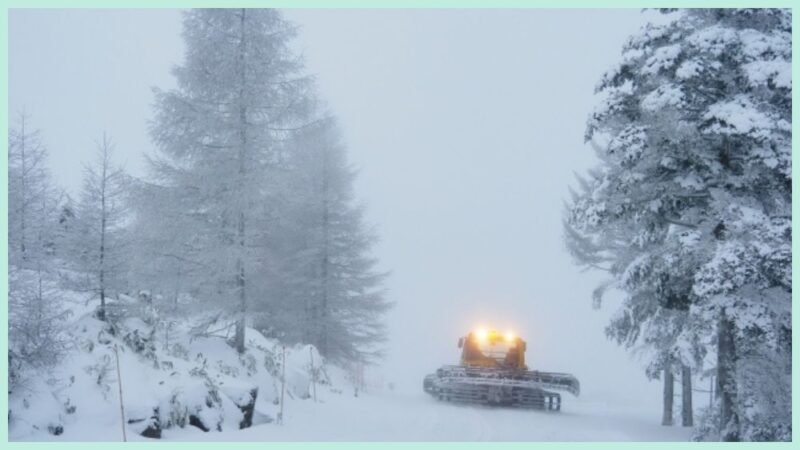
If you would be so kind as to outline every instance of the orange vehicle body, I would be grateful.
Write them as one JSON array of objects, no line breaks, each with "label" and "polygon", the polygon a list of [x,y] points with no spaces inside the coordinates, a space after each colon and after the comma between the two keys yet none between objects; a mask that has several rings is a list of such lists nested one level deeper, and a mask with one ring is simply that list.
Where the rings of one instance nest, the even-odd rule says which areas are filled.
[{"label": "orange vehicle body", "polygon": [[480,337],[476,332],[472,332],[459,340],[459,346],[462,350],[460,362],[461,366],[473,367],[500,368],[526,370],[525,358],[526,342],[519,337],[503,335],[494,331],[489,331]]}]

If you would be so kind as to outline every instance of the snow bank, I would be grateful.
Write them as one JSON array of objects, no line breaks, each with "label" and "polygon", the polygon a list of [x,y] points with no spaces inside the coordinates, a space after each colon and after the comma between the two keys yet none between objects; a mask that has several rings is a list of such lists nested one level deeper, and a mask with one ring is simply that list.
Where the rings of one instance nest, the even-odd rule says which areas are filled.
[{"label": "snow bank", "polygon": [[[314,389],[341,392],[333,387],[330,374],[340,381],[339,369],[325,366],[322,358],[313,346],[301,345],[286,348],[276,340],[266,338],[254,329],[246,329],[246,351],[240,355],[221,336],[192,337],[189,319],[171,328],[168,338],[161,330],[149,323],[147,314],[115,319],[112,313],[108,322],[99,321],[93,312],[85,310],[69,324],[67,334],[72,346],[63,361],[47,373],[33,374],[25,385],[9,395],[9,440],[122,440],[122,420],[120,409],[119,387],[121,381],[125,418],[125,431],[129,440],[161,437],[161,430],[191,428],[208,432],[230,431],[275,421],[280,409],[282,366],[285,357],[285,402],[299,402],[312,397]],[[129,313],[140,301],[121,295],[119,301],[109,303],[109,312],[126,308]],[[122,379],[117,378],[117,356]]]}]

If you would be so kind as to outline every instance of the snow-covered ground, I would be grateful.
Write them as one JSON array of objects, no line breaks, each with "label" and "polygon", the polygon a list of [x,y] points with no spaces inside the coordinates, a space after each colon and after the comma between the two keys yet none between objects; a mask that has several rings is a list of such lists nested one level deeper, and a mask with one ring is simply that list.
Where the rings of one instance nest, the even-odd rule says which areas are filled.
[{"label": "snow-covered ground", "polygon": [[482,407],[440,403],[420,390],[419,394],[381,393],[362,395],[355,399],[352,395],[332,395],[322,399],[323,403],[305,402],[291,405],[293,409],[286,411],[283,425],[267,424],[235,432],[206,433],[188,428],[166,431],[164,438],[174,440],[257,441],[689,441],[691,430],[678,427],[663,427],[659,425],[658,411],[644,411],[607,402],[591,401],[564,397],[564,411],[550,412]]},{"label": "snow-covered ground", "polygon": [[[206,433],[194,427],[179,428],[164,430],[162,439],[182,441],[689,441],[691,430],[679,427],[664,427],[659,425],[658,411],[648,411],[607,401],[589,400],[564,396],[564,409],[560,412],[549,412],[460,405],[439,402],[420,391],[418,394],[387,392],[361,394],[356,398],[351,391],[339,394],[320,390],[317,404],[310,400],[289,402],[284,412],[284,423],[256,425],[248,429]],[[120,440],[120,430],[113,417],[101,426],[88,426],[78,435],[66,433],[60,437],[45,434],[37,436],[37,440],[90,440],[111,441]],[[129,432],[128,440],[149,440]]]}]

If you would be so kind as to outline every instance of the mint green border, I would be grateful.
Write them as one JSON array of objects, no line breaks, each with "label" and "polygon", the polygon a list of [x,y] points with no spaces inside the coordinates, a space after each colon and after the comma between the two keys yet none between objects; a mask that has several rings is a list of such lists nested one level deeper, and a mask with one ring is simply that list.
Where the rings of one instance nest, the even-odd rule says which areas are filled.
[{"label": "mint green border", "polygon": [[[674,0],[670,1],[636,0],[433,0],[329,0],[242,0],[226,2],[218,0],[171,0],[167,1],[149,0],[70,0],[66,1],[46,0],[0,0],[4,6],[0,23],[2,46],[3,109],[0,116],[6,125],[2,131],[3,143],[3,156],[0,163],[4,168],[0,174],[0,184],[3,194],[0,200],[0,210],[3,238],[0,248],[2,269],[0,273],[4,287],[2,291],[3,304],[7,306],[8,262],[7,222],[8,188],[7,154],[8,122],[8,10],[12,8],[177,8],[200,7],[266,7],[289,8],[633,8],[680,7],[769,7],[792,8],[796,2],[785,0],[746,1],[740,0]],[[56,447],[72,449],[141,448],[154,446],[185,449],[200,448],[218,448],[222,445],[256,449],[277,448],[308,449],[312,448],[363,449],[379,447],[392,449],[409,448],[473,449],[572,448],[598,449],[637,448],[663,449],[678,447],[705,448],[751,448],[767,446],[772,449],[794,449],[793,443],[740,443],[736,444],[716,443],[614,443],[547,442],[513,443],[462,443],[341,442],[299,443],[252,442],[242,443],[196,442],[134,442],[124,443],[8,442],[8,420],[0,420],[0,442],[10,448],[41,449]],[[6,306],[0,309],[0,322],[2,326],[0,337],[0,348],[7,354],[8,314]],[[0,375],[3,391],[7,393],[7,358],[0,357]],[[796,407],[798,397],[796,383],[800,377],[794,372],[792,378],[793,382],[792,403]],[[792,365],[797,366],[798,356],[796,339],[793,335]],[[799,65],[793,48],[793,79],[797,74]],[[797,36],[798,17],[793,15],[793,42]],[[797,96],[793,94],[793,118],[798,116]],[[792,146],[798,146],[797,128],[793,126]],[[797,430],[798,416],[793,407],[792,427]],[[7,395],[2,395],[0,407],[7,412]],[[792,294],[793,311],[798,306],[798,295]],[[796,254],[800,244],[793,239],[792,252]],[[793,217],[798,217],[798,205],[792,204]],[[798,192],[797,183],[792,183],[792,196]],[[797,177],[800,169],[796,170],[793,157],[793,178]],[[793,257],[793,271],[797,272],[798,262]],[[793,328],[797,328],[797,315],[792,318]]]},{"label": "mint green border", "polygon": [[438,8],[629,8],[683,7],[688,8],[711,7],[722,8],[745,7],[772,8],[792,8],[795,2],[791,0],[680,0],[665,1],[651,0],[492,0],[237,0],[233,1],[213,0],[104,0],[1,0],[7,9],[14,8],[178,8],[201,7],[258,7],[291,8],[419,8],[427,9]]}]

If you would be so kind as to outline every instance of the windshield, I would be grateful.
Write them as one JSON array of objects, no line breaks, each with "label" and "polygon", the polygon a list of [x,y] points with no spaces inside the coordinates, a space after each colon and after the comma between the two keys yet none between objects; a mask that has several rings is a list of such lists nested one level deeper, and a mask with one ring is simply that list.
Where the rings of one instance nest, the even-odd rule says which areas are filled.
[{"label": "windshield", "polygon": [[479,342],[478,347],[482,354],[487,357],[494,359],[499,362],[503,361],[509,351],[513,346],[506,342],[500,341],[493,342],[486,341],[488,342]]}]

